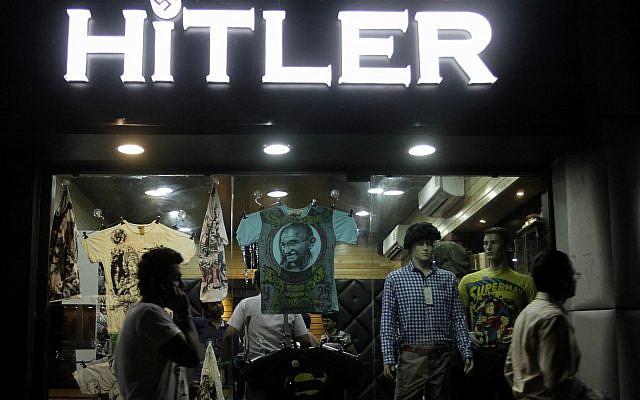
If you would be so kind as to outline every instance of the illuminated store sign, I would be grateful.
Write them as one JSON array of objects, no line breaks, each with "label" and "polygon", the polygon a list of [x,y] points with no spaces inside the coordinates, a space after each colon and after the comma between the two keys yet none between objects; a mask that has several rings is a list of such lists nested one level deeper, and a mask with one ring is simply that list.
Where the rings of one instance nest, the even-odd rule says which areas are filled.
[{"label": "illuminated store sign", "polygon": [[[253,9],[188,9],[179,2],[166,0],[150,0],[154,16],[158,19],[152,22],[154,41],[153,73],[150,78],[152,82],[174,82],[171,71],[172,51],[172,32],[178,28],[175,19],[182,13],[182,29],[202,31],[209,34],[209,70],[205,80],[209,83],[228,83],[227,62],[228,35],[237,30],[254,31],[256,14],[265,21],[265,50],[263,83],[296,83],[332,85],[332,66],[283,66],[283,25],[286,19],[286,10],[267,10],[260,12]],[[421,11],[415,13],[416,32],[417,85],[438,84],[442,81],[439,63],[441,58],[453,60],[464,74],[468,84],[493,84],[497,79],[481,59],[480,54],[491,42],[491,26],[484,16],[471,12],[439,12]],[[361,66],[361,57],[391,58],[394,52],[394,34],[406,34],[410,20],[408,11],[350,11],[337,12],[340,25],[341,73],[336,84],[380,84],[409,86],[412,78],[411,64],[404,67],[374,66]],[[123,9],[124,36],[99,36],[90,34],[89,23],[93,15],[86,9],[68,9],[69,23],[67,71],[64,77],[68,82],[88,82],[87,62],[101,62],[88,56],[94,54],[114,54],[124,56],[124,66],[121,80],[125,83],[146,81],[143,71],[143,55],[145,51],[145,22],[149,17],[146,10]],[[441,38],[439,32],[464,32],[464,37]]]}]

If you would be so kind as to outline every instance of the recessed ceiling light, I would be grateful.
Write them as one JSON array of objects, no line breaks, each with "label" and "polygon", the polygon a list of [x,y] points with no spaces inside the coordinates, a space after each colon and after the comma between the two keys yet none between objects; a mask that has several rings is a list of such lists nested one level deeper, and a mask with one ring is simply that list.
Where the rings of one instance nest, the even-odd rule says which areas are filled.
[{"label": "recessed ceiling light", "polygon": [[365,210],[360,210],[362,211],[358,211],[354,214],[357,216],[361,216],[362,217],[370,215],[370,213],[369,212]]},{"label": "recessed ceiling light", "polygon": [[384,190],[381,188],[372,188],[368,190],[368,193],[373,194],[378,194],[383,193]]},{"label": "recessed ceiling light", "polygon": [[411,147],[408,151],[409,154],[413,156],[426,156],[435,153],[436,149],[434,146],[424,144],[422,145],[418,145]]},{"label": "recessed ceiling light", "polygon": [[277,198],[285,197],[289,194],[285,191],[279,190],[275,190],[268,193],[267,192],[267,196],[275,198]]},{"label": "recessed ceiling light", "polygon": [[180,220],[184,220],[186,217],[186,212],[183,210],[173,210],[168,213],[170,217],[176,219]]},{"label": "recessed ceiling light", "polygon": [[140,154],[144,152],[144,148],[136,144],[126,144],[118,146],[117,150],[122,153],[124,154],[131,155],[135,155]]},{"label": "recessed ceiling light", "polygon": [[479,223],[484,224],[486,223],[486,220],[482,219],[481,220],[480,218]]},{"label": "recessed ceiling light", "polygon": [[265,145],[263,149],[264,153],[271,155],[282,155],[288,153],[291,149],[289,145],[285,144],[275,143],[273,144]]},{"label": "recessed ceiling light", "polygon": [[177,229],[182,232],[188,233],[192,232],[192,229],[187,227],[181,227]]},{"label": "recessed ceiling light", "polygon": [[519,197],[523,197],[525,193],[523,190],[520,190],[516,192],[516,196]]},{"label": "recessed ceiling light", "polygon": [[383,192],[383,195],[390,196],[398,196],[404,194],[404,191],[400,190],[388,190]]},{"label": "recessed ceiling light", "polygon": [[161,187],[156,189],[152,190],[145,191],[145,194],[150,196],[157,197],[163,196],[172,192],[173,190],[169,188],[165,187]]}]

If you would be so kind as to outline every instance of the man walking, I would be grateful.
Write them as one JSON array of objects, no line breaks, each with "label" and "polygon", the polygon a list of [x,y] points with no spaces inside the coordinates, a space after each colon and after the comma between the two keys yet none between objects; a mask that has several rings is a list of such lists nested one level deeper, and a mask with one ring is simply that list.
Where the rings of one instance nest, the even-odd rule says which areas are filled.
[{"label": "man walking", "polygon": [[576,283],[576,273],[567,255],[558,250],[546,250],[539,253],[534,260],[532,270],[533,279],[539,291],[535,299],[518,316],[514,326],[513,337],[506,360],[504,372],[516,399],[531,400],[552,400],[556,399],[571,400],[576,399],[593,400],[610,399],[607,395],[589,389],[576,376],[579,367],[580,355],[574,334],[574,330],[563,306],[564,302],[575,295]]}]

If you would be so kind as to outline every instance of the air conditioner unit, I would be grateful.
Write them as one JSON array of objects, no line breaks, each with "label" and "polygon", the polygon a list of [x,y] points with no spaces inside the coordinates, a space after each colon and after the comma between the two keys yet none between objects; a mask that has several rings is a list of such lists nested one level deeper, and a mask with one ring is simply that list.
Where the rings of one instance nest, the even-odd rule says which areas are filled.
[{"label": "air conditioner unit", "polygon": [[397,225],[388,236],[384,239],[383,244],[383,255],[389,259],[393,259],[397,258],[402,251],[404,246],[402,246],[407,229],[409,225]]},{"label": "air conditioner unit", "polygon": [[447,213],[464,198],[464,177],[450,176],[432,176],[418,194],[418,206],[420,211],[424,214],[430,217],[446,217],[451,216]]}]

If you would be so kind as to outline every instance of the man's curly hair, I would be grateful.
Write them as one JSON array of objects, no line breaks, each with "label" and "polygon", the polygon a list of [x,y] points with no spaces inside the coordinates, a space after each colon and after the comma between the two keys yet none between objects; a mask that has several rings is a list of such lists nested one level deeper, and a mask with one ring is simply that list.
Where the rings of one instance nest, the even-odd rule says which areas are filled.
[{"label": "man's curly hair", "polygon": [[429,223],[422,222],[413,224],[407,229],[404,239],[403,247],[408,250],[412,249],[413,244],[419,241],[425,240],[433,243],[441,238],[440,232],[438,231],[436,227]]}]

